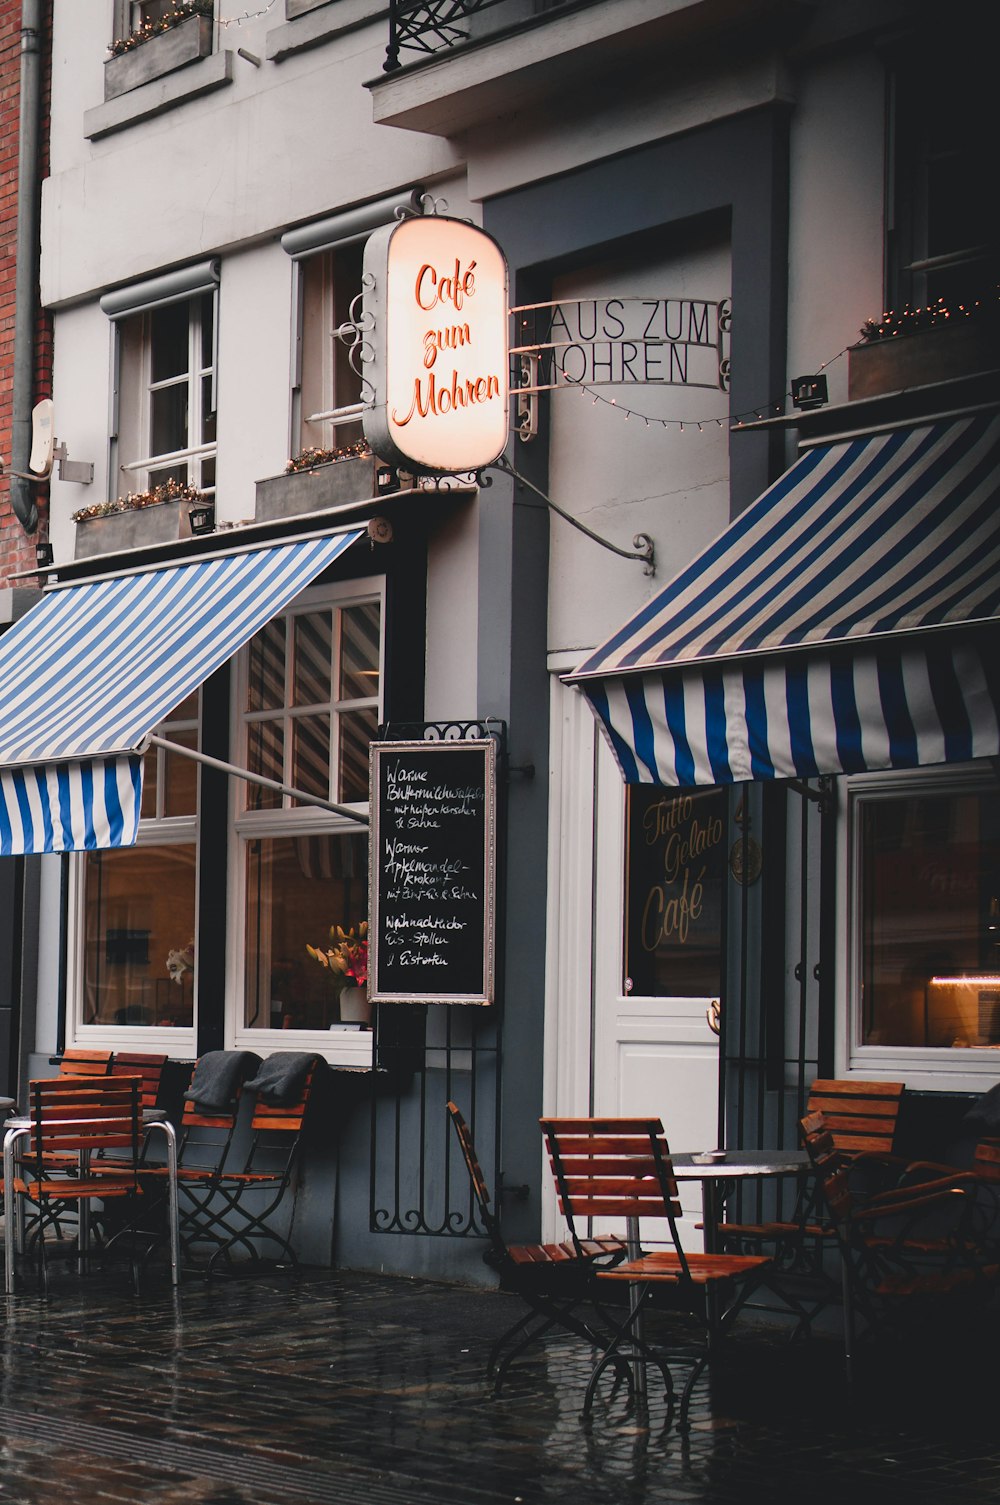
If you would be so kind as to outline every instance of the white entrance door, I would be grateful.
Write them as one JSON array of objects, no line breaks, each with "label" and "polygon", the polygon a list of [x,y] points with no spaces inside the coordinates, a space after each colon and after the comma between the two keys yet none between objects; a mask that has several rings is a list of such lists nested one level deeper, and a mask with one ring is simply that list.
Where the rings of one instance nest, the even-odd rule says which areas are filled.
[{"label": "white entrance door", "polygon": [[[594,1110],[598,1116],[658,1116],[672,1151],[696,1151],[718,1145],[718,1039],[708,1020],[718,1008],[718,994],[708,989],[693,996],[666,996],[672,972],[688,991],[713,970],[708,954],[716,921],[710,910],[723,885],[718,881],[711,897],[712,877],[723,863],[725,823],[715,820],[720,797],[706,810],[664,790],[662,804],[650,814],[646,829],[650,850],[646,867],[639,875],[633,862],[633,892],[629,894],[626,872],[629,835],[624,784],[601,737],[597,785],[597,846],[595,907],[593,1088]],[[680,1188],[684,1215],[680,1230],[686,1249],[701,1250],[701,1185],[690,1183]],[[639,949],[651,951],[658,940],[658,961],[635,956]],[[627,937],[626,905],[633,911],[631,942]],[[650,974],[655,971],[656,992],[649,990]],[[685,948],[701,952],[692,963]],[[637,975],[628,989],[628,970]]]}]

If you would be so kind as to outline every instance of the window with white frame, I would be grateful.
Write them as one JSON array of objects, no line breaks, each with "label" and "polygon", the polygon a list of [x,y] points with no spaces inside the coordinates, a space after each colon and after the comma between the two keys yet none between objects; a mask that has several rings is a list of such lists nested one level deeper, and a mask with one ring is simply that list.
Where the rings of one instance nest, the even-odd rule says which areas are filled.
[{"label": "window with white frame", "polygon": [[[337,1046],[330,1033],[361,1022],[343,990],[364,985],[360,965],[353,973],[322,965],[307,949],[328,950],[339,929],[359,942],[367,916],[368,848],[366,827],[309,805],[292,794],[246,784],[235,826],[234,856],[238,913],[234,933],[235,974],[241,977],[234,1042],[261,1049],[263,1030],[297,1030],[301,1041],[328,1050]],[[365,811],[368,798],[368,748],[380,720],[382,659],[382,580],[369,580],[309,590],[258,633],[241,656],[239,677],[241,742],[248,769],[293,789]]]},{"label": "window with white frame", "polygon": [[[195,979],[197,871],[197,769],[194,760],[154,745],[144,757],[141,816],[136,846],[84,853],[77,859],[76,884],[79,944],[77,1039],[130,1042],[141,1029],[145,1043],[153,1032],[167,1032],[160,1043],[171,1049],[193,1046],[196,999]],[[174,743],[197,749],[199,742],[199,693],[193,693],[157,729]]]},{"label": "window with white frame", "polygon": [[299,452],[311,449],[328,450],[347,447],[363,438],[361,419],[337,423],[328,415],[361,401],[361,376],[351,367],[349,346],[338,337],[338,330],[350,321],[353,300],[361,293],[363,244],[351,244],[320,252],[298,262],[300,330],[300,385],[294,396],[298,415],[293,443]]},{"label": "window with white frame", "polygon": [[972,1065],[975,1052],[991,1052],[986,1064],[995,1072],[1000,1039],[1000,791],[993,777],[974,770],[934,769],[901,777],[896,775],[855,782],[849,794],[854,884],[854,1051],[962,1053]]},{"label": "window with white frame", "polygon": [[214,493],[216,452],[215,355],[215,293],[205,293],[147,308],[118,320],[118,491],[142,492],[170,482],[209,494]]}]

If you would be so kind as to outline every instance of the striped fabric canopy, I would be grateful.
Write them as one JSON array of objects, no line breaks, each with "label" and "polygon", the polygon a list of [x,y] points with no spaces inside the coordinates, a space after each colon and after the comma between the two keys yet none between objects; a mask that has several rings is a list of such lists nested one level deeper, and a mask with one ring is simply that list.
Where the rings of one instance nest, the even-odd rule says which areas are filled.
[{"label": "striped fabric canopy", "polygon": [[995,623],[1000,605],[1000,416],[986,413],[814,446],[684,570],[567,678],[585,691],[605,731],[627,782],[685,786],[895,768],[964,760],[1000,752],[1000,674]]},{"label": "striped fabric canopy", "polygon": [[142,742],[158,723],[363,534],[355,530],[240,551],[52,590],[0,639],[0,855],[122,846],[135,842],[141,803]]}]

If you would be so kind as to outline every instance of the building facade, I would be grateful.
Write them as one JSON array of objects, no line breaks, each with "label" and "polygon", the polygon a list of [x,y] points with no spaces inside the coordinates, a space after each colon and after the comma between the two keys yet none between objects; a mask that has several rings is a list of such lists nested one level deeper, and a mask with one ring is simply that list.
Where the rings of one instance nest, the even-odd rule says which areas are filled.
[{"label": "building facade", "polygon": [[[971,45],[983,7],[867,6],[636,0],[469,4],[460,29],[425,5],[352,0],[263,0],[255,7],[85,1],[54,13],[51,165],[41,200],[41,296],[55,327],[54,421],[67,461],[50,482],[51,596],[121,582],[129,633],[156,644],[157,573],[316,545],[315,567],[224,656],[223,614],[207,621],[205,671],[157,721],[156,736],[272,782],[254,783],[150,745],[135,845],[95,845],[40,857],[39,988],[23,1072],[68,1046],[160,1049],[182,1064],[213,1048],[316,1051],[331,1065],[327,1128],[311,1147],[294,1211],[295,1245],[308,1260],[485,1279],[476,1231],[443,1106],[453,1096],[469,1113],[512,1239],[558,1227],[536,1125],[540,1112],[658,1112],[675,1147],[793,1140],[796,1105],[814,1075],[893,1077],[940,1101],[968,1099],[996,1079],[990,919],[997,901],[992,690],[960,709],[940,696],[934,745],[876,756],[868,701],[854,697],[862,754],[784,765],[766,740],[741,764],[730,720],[711,733],[718,667],[763,651],[782,675],[794,632],[806,649],[832,631],[833,609],[817,596],[808,629],[777,610],[782,547],[816,545],[848,598],[863,594],[848,503],[874,504],[889,458],[866,447],[875,435],[904,436],[899,516],[875,522],[920,572],[931,555],[916,492],[946,518],[932,566],[962,599],[913,604],[901,588],[837,628],[849,671],[862,639],[930,636],[935,608],[988,665],[996,463],[988,330],[996,294],[996,233],[979,189],[988,134]],[[488,1006],[377,1004],[365,1030],[309,951],[367,918],[368,744],[377,737],[417,740],[477,729],[499,745],[495,1001]],[[399,473],[366,452],[357,410],[366,403],[363,245],[382,226],[410,213],[469,219],[492,234],[508,261],[515,393],[506,466],[443,483]],[[674,693],[659,624],[686,569],[694,592],[773,637],[694,651],[681,695],[688,755],[660,756],[686,738],[648,708]],[[921,375],[865,376],[864,359],[915,343],[891,333],[911,309],[946,364]],[[767,525],[803,458],[831,475],[811,498],[821,522]],[[934,423],[965,423],[931,459],[921,447]],[[976,523],[958,518],[959,473],[970,478]],[[717,537],[725,537],[729,572],[713,574]],[[985,563],[986,582],[961,574],[972,553]],[[847,497],[841,474],[872,473]]]}]

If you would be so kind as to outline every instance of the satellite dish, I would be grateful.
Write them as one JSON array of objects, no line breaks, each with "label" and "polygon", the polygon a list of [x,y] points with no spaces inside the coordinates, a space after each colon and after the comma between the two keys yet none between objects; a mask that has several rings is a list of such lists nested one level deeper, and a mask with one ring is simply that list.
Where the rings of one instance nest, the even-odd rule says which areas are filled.
[{"label": "satellite dish", "polygon": [[28,464],[29,470],[39,477],[45,477],[50,473],[53,461],[54,443],[53,418],[53,403],[51,399],[43,399],[36,404],[32,411],[32,444]]}]

